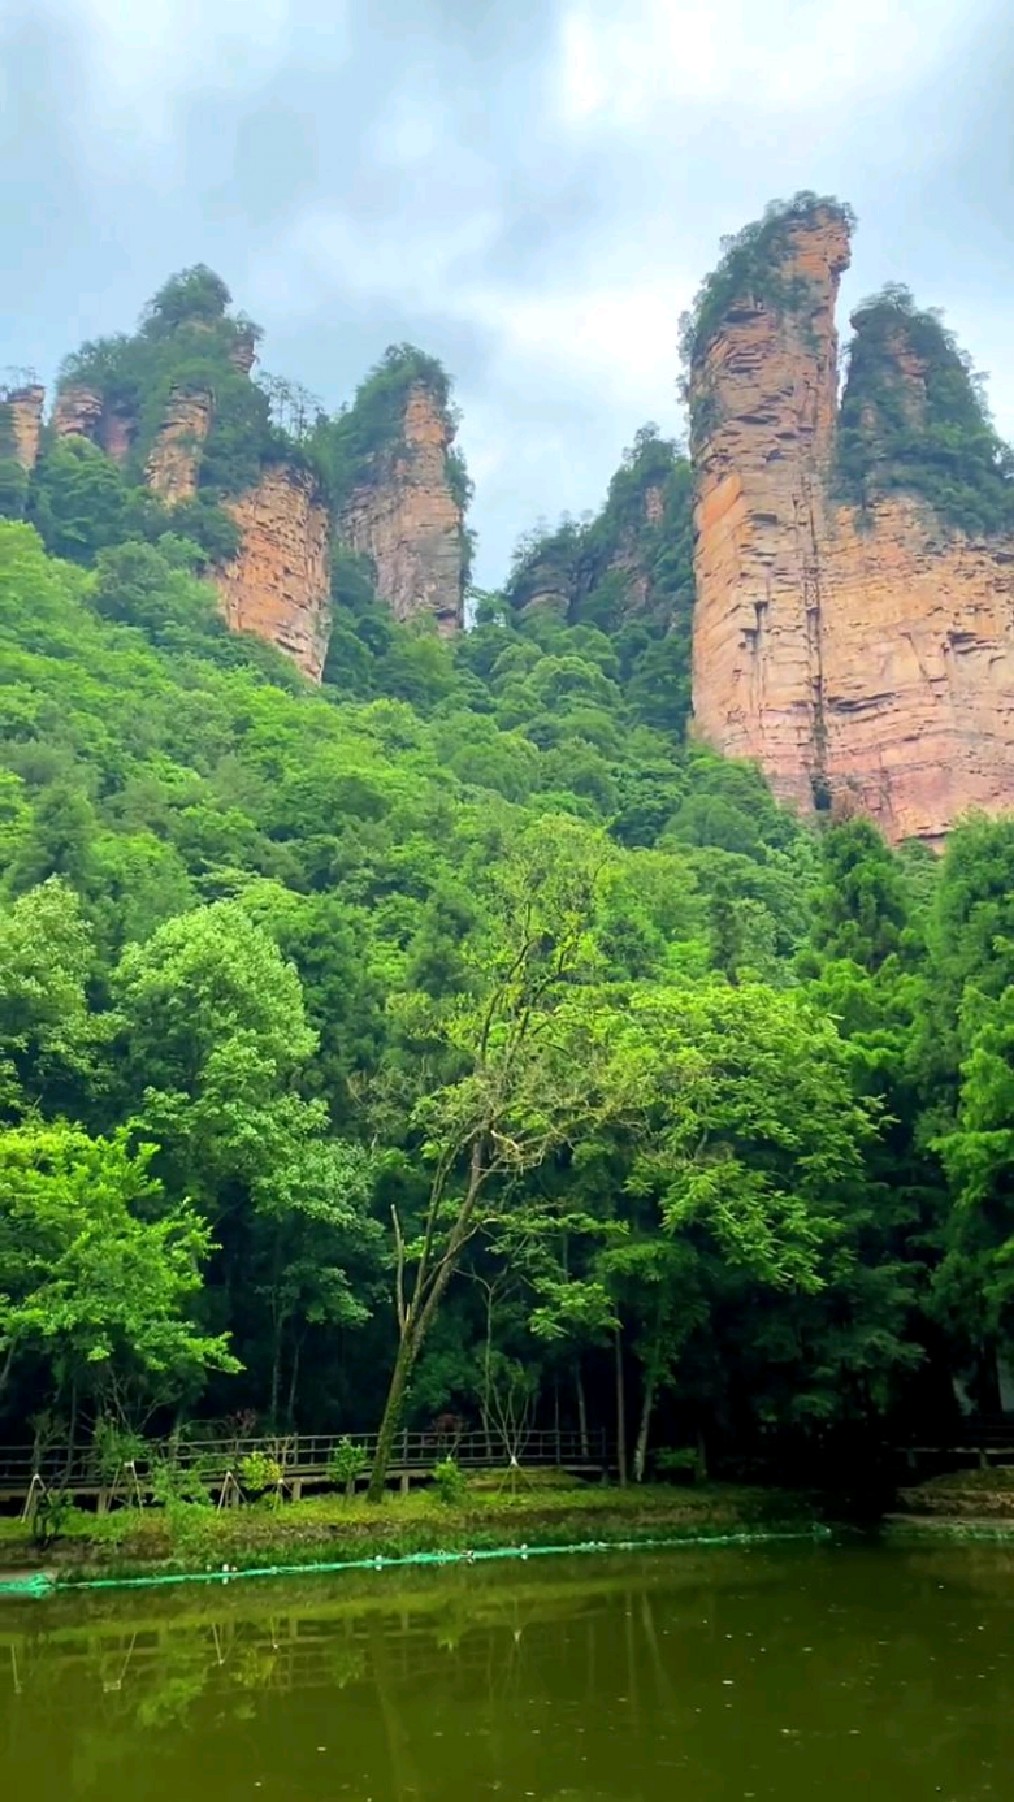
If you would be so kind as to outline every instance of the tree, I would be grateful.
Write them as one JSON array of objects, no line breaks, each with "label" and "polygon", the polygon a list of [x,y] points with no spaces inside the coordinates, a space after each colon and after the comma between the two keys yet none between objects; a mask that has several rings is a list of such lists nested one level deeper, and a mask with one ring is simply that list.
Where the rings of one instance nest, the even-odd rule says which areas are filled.
[{"label": "tree", "polygon": [[1014,988],[1009,986],[994,1000],[971,988],[967,993],[961,1016],[966,1049],[962,1062],[959,1106],[955,1127],[935,1142],[951,1184],[954,1203],[945,1223],[943,1242],[944,1255],[933,1285],[939,1307],[966,1342],[979,1353],[998,1336],[1008,1344],[1014,1342],[1014,1021]]},{"label": "tree", "polygon": [[231,294],[223,279],[206,265],[197,264],[170,277],[145,308],[143,327],[146,337],[160,338],[176,330],[182,325],[198,322],[209,326],[222,318],[231,302]]},{"label": "tree", "polygon": [[218,1220],[323,1128],[327,1115],[322,1106],[302,1100],[294,1082],[316,1046],[315,1036],[307,1024],[298,976],[282,959],[270,937],[235,903],[223,902],[167,921],[144,945],[127,947],[115,976],[121,1026],[120,1043],[128,1076],[126,1098],[134,1101],[138,1129],[161,1146],[161,1165],[175,1192],[191,1194],[210,1220]]},{"label": "tree", "polygon": [[187,1316],[187,1308],[201,1288],[200,1267],[212,1248],[211,1233],[186,1203],[164,1209],[160,1188],[149,1173],[154,1147],[130,1148],[127,1133],[92,1139],[81,1129],[59,1122],[50,1125],[30,1124],[0,1132],[0,1394],[16,1361],[35,1355],[46,1363],[58,1388],[70,1383],[98,1398],[104,1407],[117,1404],[134,1381],[165,1399],[195,1384],[207,1368],[237,1369],[224,1335],[204,1335]]},{"label": "tree", "polygon": [[639,1330],[645,1381],[635,1469],[643,1473],[654,1396],[690,1333],[706,1318],[708,1268],[739,1271],[751,1285],[803,1296],[844,1287],[861,1256],[861,1230],[865,1223],[863,1153],[875,1130],[870,1108],[852,1094],[847,1053],[833,1027],[797,997],[756,983],[733,988],[715,981],[686,989],[645,987],[632,995],[625,1055],[636,1065],[644,1110],[635,1132],[627,1190],[639,1203],[642,1224],[602,1258],[606,1274],[622,1280],[644,1323]]},{"label": "tree", "polygon": [[429,1026],[439,1032],[462,1074],[423,1098],[416,1110],[424,1157],[434,1170],[417,1237],[409,1240],[395,1211],[396,1301],[399,1340],[368,1491],[371,1501],[380,1500],[411,1373],[448,1286],[473,1238],[511,1206],[519,1182],[616,1104],[608,1069],[608,1008],[580,980],[590,974],[590,927],[596,884],[608,853],[597,841],[545,828],[528,836],[500,874],[486,965],[478,973],[478,992]]},{"label": "tree", "polygon": [[[367,1215],[370,1167],[358,1148],[327,1139],[327,1105],[302,1096],[298,1085],[318,1040],[306,1020],[300,980],[268,934],[234,903],[221,903],[166,922],[144,946],[127,947],[116,976],[122,1048],[133,1073],[133,1127],[158,1144],[157,1166],[172,1194],[189,1196],[218,1234],[220,1250],[215,1269],[223,1286],[248,1298],[233,1303],[233,1318],[245,1324],[255,1346],[267,1342],[272,1418],[279,1415],[284,1363],[288,1358],[288,1413],[295,1406],[303,1340],[308,1326],[360,1325],[367,1319],[376,1279],[377,1229]],[[348,1263],[357,1263],[366,1285],[366,1298],[352,1292]]]},{"label": "tree", "polygon": [[33,1108],[52,1104],[57,1097],[67,1102],[91,1068],[95,1029],[88,1009],[85,987],[93,957],[91,937],[76,895],[59,880],[52,879],[16,900],[6,913],[0,913],[0,1118],[19,1118]]},{"label": "tree", "polygon": [[48,550],[56,556],[87,564],[102,548],[119,543],[125,535],[128,490],[122,472],[103,452],[82,437],[57,440],[40,461],[29,494],[28,519],[36,526]]},{"label": "tree", "polygon": [[[269,1417],[277,1425],[282,1420],[281,1389],[286,1349],[289,1354],[288,1399],[283,1413],[291,1426],[295,1408],[302,1350],[309,1328],[319,1328],[319,1336],[364,1325],[378,1286],[381,1228],[367,1213],[372,1187],[371,1160],[356,1146],[310,1139],[283,1165],[278,1165],[254,1185],[253,1200],[261,1230],[257,1236],[263,1277],[253,1285],[263,1300],[269,1318],[271,1367]],[[350,1269],[358,1270],[359,1287],[350,1280]]]}]

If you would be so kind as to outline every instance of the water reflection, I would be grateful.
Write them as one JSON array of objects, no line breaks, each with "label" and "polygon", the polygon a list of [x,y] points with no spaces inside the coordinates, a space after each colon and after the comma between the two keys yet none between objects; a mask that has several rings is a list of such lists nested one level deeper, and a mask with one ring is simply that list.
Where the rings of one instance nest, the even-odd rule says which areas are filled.
[{"label": "water reflection", "polygon": [[294,1802],[316,1796],[451,1802],[499,1793],[554,1802],[664,1802],[683,1792],[698,1802],[752,1795],[801,1802],[819,1782],[823,1802],[853,1802],[855,1789],[896,1802],[948,1793],[970,1802],[1002,1796],[1002,1766],[1014,1767],[1014,1737],[1008,1704],[1014,1665],[1014,1558],[964,1550],[910,1558],[874,1552],[690,1553],[533,1567],[434,1571],[407,1581],[398,1575],[182,1591],[8,1605],[0,1615],[0,1745],[10,1795],[87,1797],[111,1784],[140,1798],[182,1788],[192,1802],[263,1788]]}]

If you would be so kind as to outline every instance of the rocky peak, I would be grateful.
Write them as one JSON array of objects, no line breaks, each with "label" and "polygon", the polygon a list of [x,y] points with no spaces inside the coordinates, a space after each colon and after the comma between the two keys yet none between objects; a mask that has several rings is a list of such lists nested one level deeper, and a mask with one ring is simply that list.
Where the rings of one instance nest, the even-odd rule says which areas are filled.
[{"label": "rocky peak", "polygon": [[[332,542],[339,529],[348,549],[372,565],[377,593],[399,620],[431,619],[443,635],[461,630],[471,541],[464,522],[470,484],[454,444],[456,426],[448,379],[438,363],[410,346],[395,346],[360,387],[353,405],[329,421],[308,394],[281,378],[252,379],[260,333],[248,319],[233,312],[228,287],[214,272],[199,264],[170,278],[143,311],[136,333],[91,341],[69,358],[54,401],[52,439],[85,439],[120,465],[127,486],[145,485],[169,510],[181,508],[180,529],[203,550],[229,624],[279,645],[315,680],[322,674],[330,622]],[[38,453],[44,395],[35,387],[0,393],[0,423],[11,452],[29,471]],[[11,479],[11,506],[20,501],[24,484]]]},{"label": "rocky peak", "polygon": [[240,545],[235,557],[217,568],[215,576],[227,622],[233,629],[251,632],[284,650],[314,682],[321,679],[327,648],[330,620],[330,519],[328,506],[312,476],[287,464],[268,466],[257,485],[225,506],[240,532]]},{"label": "rocky peak", "polygon": [[580,523],[567,519],[553,532],[533,532],[518,546],[506,598],[517,611],[552,610],[573,623],[586,618],[616,629],[629,617],[661,608],[666,630],[673,621],[665,582],[659,580],[661,562],[687,532],[687,464],[673,442],[660,438],[655,427],[649,425],[640,431],[610,484],[605,504],[597,515]]},{"label": "rocky peak", "polygon": [[452,635],[463,627],[468,544],[463,516],[468,486],[453,451],[455,428],[442,371],[437,379],[425,368],[413,375],[415,353],[392,351],[359,391],[354,408],[336,423],[339,448],[347,454],[350,477],[338,514],[339,536],[348,549],[372,564],[377,594],[401,621],[431,617],[442,636]]},{"label": "rocky peak", "polygon": [[39,450],[46,389],[30,378],[0,384],[0,415],[9,429],[11,453],[22,469],[29,473],[34,469]]},{"label": "rocky peak", "polygon": [[[1014,536],[986,537],[975,527],[1014,525],[1014,499],[988,446],[988,431],[962,359],[933,316],[918,314],[900,289],[858,311],[840,420],[836,408],[838,353],[835,312],[839,279],[848,259],[850,215],[835,204],[802,197],[740,235],[700,294],[685,334],[696,467],[694,676],[694,729],[718,749],[759,761],[779,795],[805,812],[846,809],[872,814],[892,839],[915,836],[935,845],[969,807],[1000,811],[1014,799]],[[967,434],[962,480],[937,481],[932,447],[941,426]]]},{"label": "rocky peak", "polygon": [[102,392],[83,383],[72,382],[62,386],[57,393],[52,416],[52,429],[57,438],[80,436],[94,443],[99,443],[101,421],[104,409]]},{"label": "rocky peak", "polygon": [[145,466],[146,483],[153,493],[171,507],[191,499],[197,494],[201,454],[211,426],[213,414],[212,394],[206,390],[189,391],[174,389],[169,398],[163,420]]},{"label": "rocky peak", "polygon": [[82,437],[98,446],[119,465],[126,464],[137,432],[137,420],[130,411],[115,403],[107,403],[101,391],[86,384],[71,382],[60,387],[56,396],[51,423],[55,438]]}]

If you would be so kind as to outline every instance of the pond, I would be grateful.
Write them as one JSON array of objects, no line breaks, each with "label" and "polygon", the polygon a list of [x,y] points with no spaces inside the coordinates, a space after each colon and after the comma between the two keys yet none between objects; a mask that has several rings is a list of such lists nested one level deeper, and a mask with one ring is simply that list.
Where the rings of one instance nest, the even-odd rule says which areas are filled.
[{"label": "pond", "polygon": [[894,1549],[860,1545],[612,1554],[354,1577],[252,1581],[0,1604],[0,1765],[4,1795],[42,1802],[319,1802],[482,1802],[527,1802],[857,1802],[977,1802],[1014,1796],[1014,1555],[999,1548]]}]

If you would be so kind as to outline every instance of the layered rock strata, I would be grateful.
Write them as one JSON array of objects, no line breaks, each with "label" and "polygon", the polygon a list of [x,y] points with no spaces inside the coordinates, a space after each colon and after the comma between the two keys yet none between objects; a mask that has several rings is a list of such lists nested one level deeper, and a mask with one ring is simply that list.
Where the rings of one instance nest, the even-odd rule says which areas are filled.
[{"label": "layered rock strata", "polygon": [[268,467],[257,486],[224,506],[243,534],[238,556],[216,569],[214,578],[230,628],[253,633],[285,651],[312,680],[320,681],[326,654],[330,619],[330,515],[311,475],[286,465]]},{"label": "layered rock strata", "polygon": [[136,420],[129,414],[107,405],[101,393],[83,384],[70,384],[57,392],[52,418],[52,428],[56,438],[83,437],[99,447],[119,465],[123,465],[129,456],[136,433]]},{"label": "layered rock strata", "polygon": [[61,388],[56,396],[52,419],[53,433],[58,438],[80,436],[98,444],[104,403],[101,393],[85,385],[74,383]]},{"label": "layered rock strata", "polygon": [[0,397],[9,425],[14,458],[28,474],[34,469],[38,456],[41,435],[45,390],[41,385],[30,383],[22,386],[0,391]]},{"label": "layered rock strata", "polygon": [[465,545],[462,508],[448,477],[448,454],[453,436],[453,424],[426,384],[420,380],[409,387],[400,440],[389,452],[379,454],[370,477],[355,488],[341,511],[339,535],[350,550],[372,562],[377,592],[400,621],[432,616],[441,635],[454,635],[464,624]]},{"label": "layered rock strata", "polygon": [[176,389],[170,397],[163,422],[146,463],[145,474],[147,486],[166,504],[172,506],[191,499],[196,495],[201,454],[210,429],[212,417],[212,397],[207,391],[185,392]]},{"label": "layered rock strata", "polygon": [[[1014,544],[972,541],[945,526],[914,496],[879,500],[862,513],[829,499],[828,477],[834,444],[838,367],[834,311],[840,277],[849,260],[848,226],[842,215],[826,207],[795,223],[787,235],[779,274],[794,295],[792,307],[748,299],[731,305],[690,375],[697,472],[693,681],[695,731],[718,750],[759,761],[778,795],[804,812],[860,810],[873,816],[892,840],[914,837],[938,846],[958,818],[972,807],[995,813],[1014,806]],[[921,371],[898,364],[912,410],[919,409]]]}]

